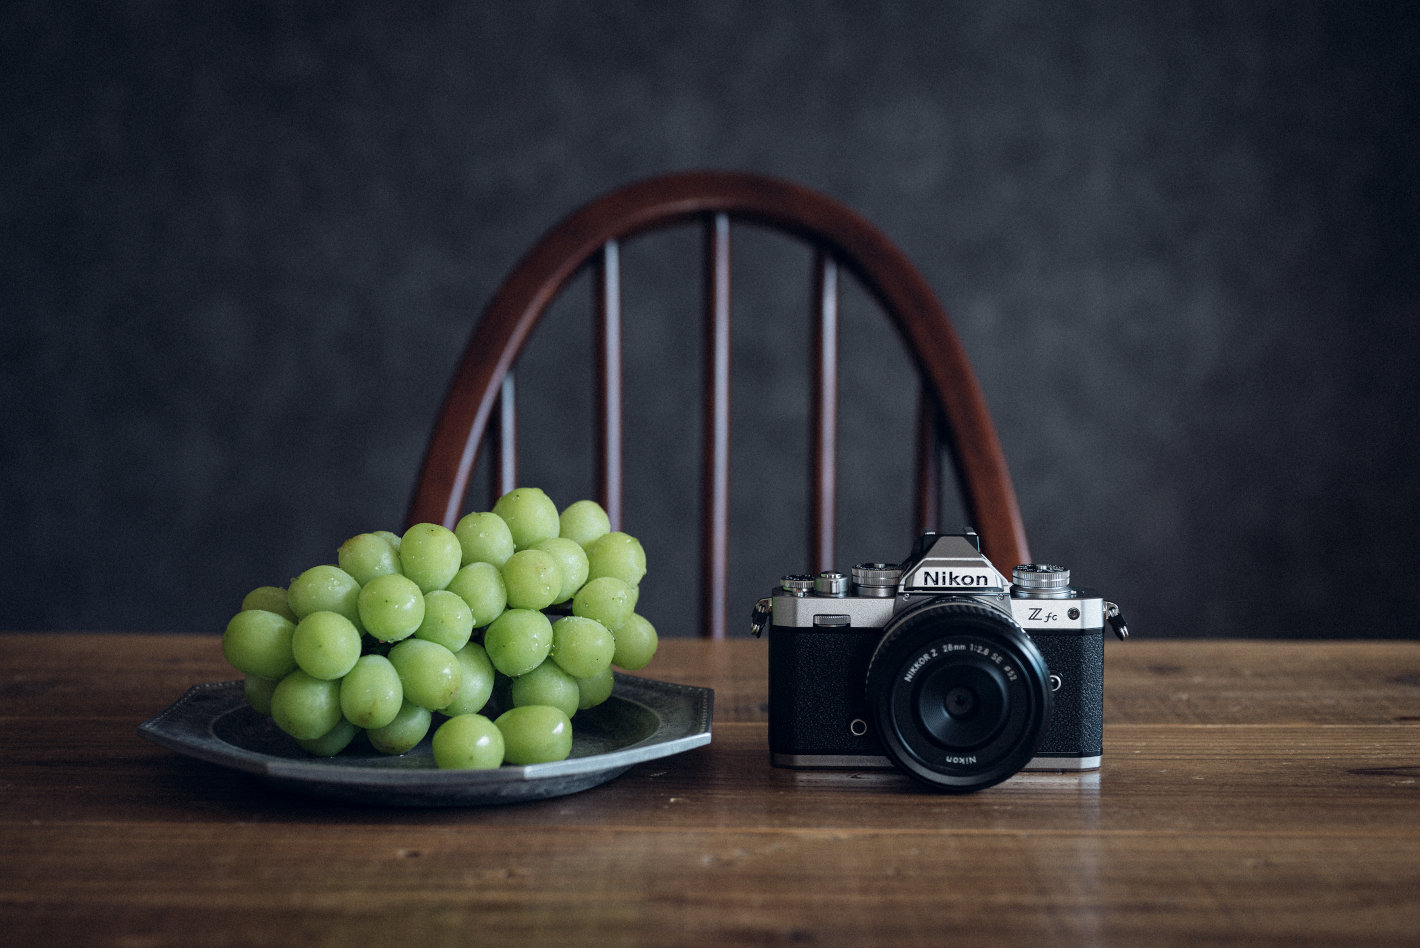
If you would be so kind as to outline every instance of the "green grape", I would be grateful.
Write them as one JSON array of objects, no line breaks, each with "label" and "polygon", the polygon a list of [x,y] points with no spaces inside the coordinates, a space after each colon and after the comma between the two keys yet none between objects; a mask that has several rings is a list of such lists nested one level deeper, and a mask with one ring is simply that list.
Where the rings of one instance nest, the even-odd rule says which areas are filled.
[{"label": "green grape", "polygon": [[528,705],[510,709],[499,716],[494,723],[504,738],[506,762],[516,765],[524,765],[564,760],[570,755],[573,738],[571,720],[560,710],[551,706]]},{"label": "green grape", "polygon": [[488,657],[496,670],[510,677],[516,677],[534,669],[547,658],[553,643],[552,622],[540,611],[525,609],[510,609],[491,623],[484,634],[484,646]]},{"label": "green grape", "polygon": [[271,702],[271,716],[281,730],[298,740],[313,740],[327,734],[339,721],[342,715],[339,696],[340,686],[337,681],[314,678],[298,668],[284,677],[273,691]]},{"label": "green grape", "polygon": [[288,587],[288,599],[290,607],[298,619],[318,611],[331,611],[342,615],[351,620],[358,628],[362,628],[358,605],[360,585],[352,576],[336,566],[326,564],[310,568],[291,581]]},{"label": "green grape", "polygon": [[558,535],[560,527],[559,515],[555,505],[541,489],[533,487],[520,487],[508,492],[495,503],[493,511],[508,525],[516,550],[525,550],[544,540]]},{"label": "green grape", "polygon": [[461,568],[448,585],[447,590],[461,596],[472,612],[474,628],[482,628],[502,614],[507,604],[507,593],[500,568],[488,562],[473,562]]},{"label": "green grape", "polygon": [[577,679],[563,671],[556,663],[545,661],[535,669],[511,681],[510,696],[513,706],[544,705],[555,707],[571,718],[579,708],[581,694]]},{"label": "green grape", "polygon": [[361,657],[340,683],[340,702],[342,713],[347,720],[363,728],[372,729],[383,727],[393,721],[403,705],[403,687],[394,665],[383,655],[369,654]]},{"label": "green grape", "polygon": [[480,714],[467,713],[448,718],[435,732],[432,739],[432,750],[436,765],[443,769],[494,769],[502,764],[504,757],[504,740],[501,732],[492,721]]},{"label": "green grape", "polygon": [[495,670],[483,646],[477,642],[471,642],[454,654],[461,667],[461,681],[453,699],[442,711],[451,716],[467,713],[475,713],[483,711],[491,696],[495,679]]},{"label": "green grape", "polygon": [[567,603],[587,580],[589,565],[587,556],[583,548],[573,540],[562,537],[553,537],[538,543],[533,548],[547,553],[552,556],[557,566],[562,582],[553,604]]},{"label": "green grape", "polygon": [[292,636],[295,626],[291,619],[259,608],[238,612],[229,622],[222,637],[222,650],[225,658],[233,667],[245,674],[276,679],[282,678],[297,666],[292,650]]},{"label": "green grape", "polygon": [[373,531],[374,535],[383,539],[389,544],[394,551],[398,554],[401,544],[401,536],[391,531],[383,530]]},{"label": "green grape", "polygon": [[458,538],[447,528],[433,523],[421,523],[410,527],[402,537],[398,555],[403,573],[417,584],[423,592],[445,588],[461,565],[462,551]]},{"label": "green grape", "polygon": [[458,522],[454,531],[460,543],[462,552],[461,565],[465,566],[477,562],[488,563],[500,569],[515,551],[514,541],[508,526],[497,514],[490,512],[474,512],[466,515]]},{"label": "green grape", "polygon": [[445,590],[436,590],[425,594],[425,613],[423,622],[415,632],[413,637],[438,643],[452,652],[456,652],[469,642],[474,626],[473,615],[468,605],[458,594]]},{"label": "green grape", "polygon": [[269,715],[271,698],[279,679],[270,678],[252,675],[246,675],[243,684],[244,697],[249,706],[260,714]]},{"label": "green grape", "polygon": [[573,540],[584,548],[600,537],[610,532],[610,523],[608,515],[600,504],[592,500],[578,500],[562,511],[559,520],[559,536]]},{"label": "green grape", "polygon": [[401,568],[398,554],[386,539],[373,533],[363,533],[347,539],[337,550],[338,565],[363,586],[376,576],[399,572]]},{"label": "green grape", "polygon": [[297,622],[297,617],[290,607],[288,600],[287,590],[281,587],[267,585],[258,587],[249,592],[244,598],[241,605],[241,610],[260,609],[278,614],[293,622]]},{"label": "green grape", "polygon": [[298,739],[297,744],[313,756],[324,757],[334,756],[344,750],[361,732],[361,728],[342,718],[327,734],[315,739]]},{"label": "green grape", "polygon": [[603,576],[588,581],[574,596],[572,610],[574,615],[594,619],[610,630],[616,630],[633,614],[632,589],[625,581],[611,576]]},{"label": "green grape", "polygon": [[651,661],[658,647],[658,635],[653,625],[641,615],[634,613],[627,621],[613,633],[615,640],[615,648],[612,661],[617,667],[632,671],[643,669]]},{"label": "green grape", "polygon": [[431,711],[405,700],[394,719],[385,726],[367,730],[366,735],[371,744],[377,751],[389,755],[400,755],[406,753],[422,741],[428,732],[432,722]]},{"label": "green grape", "polygon": [[320,611],[308,615],[297,623],[292,636],[292,651],[298,666],[313,677],[321,679],[339,679],[349,671],[360,656],[362,647],[361,634],[350,621],[343,616],[332,612]]},{"label": "green grape", "polygon": [[536,610],[546,608],[554,602],[562,587],[562,581],[558,571],[557,562],[551,554],[538,549],[524,549],[515,553],[503,567],[502,574],[508,597],[508,604],[511,608]]},{"label": "green grape", "polygon": [[646,556],[641,544],[637,539],[623,532],[618,531],[609,533],[592,542],[587,548],[589,563],[589,578],[611,576],[621,579],[631,586],[638,585],[646,572]]},{"label": "green grape", "polygon": [[576,680],[579,688],[579,710],[586,710],[601,704],[607,700],[613,692],[615,679],[613,671],[609,667],[599,675]]},{"label": "green grape", "polygon": [[553,623],[553,646],[549,656],[559,667],[574,678],[589,678],[601,673],[611,664],[615,648],[615,641],[612,633],[596,620],[578,616],[566,616]]},{"label": "green grape", "polygon": [[425,599],[422,591],[413,580],[399,573],[392,573],[372,578],[357,595],[358,609],[366,631],[379,641],[388,643],[402,640],[413,634],[423,622],[425,613]]},{"label": "green grape", "polygon": [[416,638],[411,638],[399,642],[389,650],[388,657],[399,675],[405,700],[432,711],[442,709],[451,702],[462,680],[462,667],[451,650],[434,642]]}]

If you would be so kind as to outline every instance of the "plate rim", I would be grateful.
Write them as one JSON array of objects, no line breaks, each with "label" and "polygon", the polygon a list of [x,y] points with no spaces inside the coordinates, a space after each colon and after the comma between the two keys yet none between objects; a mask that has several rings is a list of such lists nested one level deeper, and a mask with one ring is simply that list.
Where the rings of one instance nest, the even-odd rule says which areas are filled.
[{"label": "plate rim", "polygon": [[[338,757],[287,758],[252,750],[229,741],[215,733],[219,721],[247,706],[239,679],[194,684],[169,705],[137,726],[140,736],[160,746],[221,767],[251,774],[288,787],[348,798],[363,791],[376,803],[380,794],[404,794],[419,803],[476,803],[468,795],[506,798],[497,802],[515,802],[509,792],[528,791],[528,800],[539,787],[552,789],[540,797],[575,792],[615,778],[636,764],[680,753],[712,742],[714,691],[706,687],[651,679],[615,671],[613,697],[648,710],[656,716],[657,726],[650,734],[613,751],[545,763],[503,766],[490,770],[464,770],[429,767],[400,768],[342,763]],[[680,725],[647,701],[648,696],[676,701],[672,710],[690,719]],[[215,694],[220,703],[214,709],[193,711],[193,705]],[[564,791],[552,786],[560,781],[568,783]]]}]

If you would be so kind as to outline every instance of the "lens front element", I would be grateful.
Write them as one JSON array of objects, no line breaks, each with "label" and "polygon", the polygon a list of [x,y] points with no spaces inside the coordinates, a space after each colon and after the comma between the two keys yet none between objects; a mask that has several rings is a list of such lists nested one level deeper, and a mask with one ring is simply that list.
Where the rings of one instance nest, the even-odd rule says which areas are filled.
[{"label": "lens front element", "polygon": [[866,696],[887,756],[905,772],[939,789],[967,792],[995,784],[1018,772],[1035,755],[1050,715],[1049,673],[1038,648],[1011,618],[987,606],[960,600],[939,600],[898,616],[889,623],[869,665]]},{"label": "lens front element", "polygon": [[925,676],[912,696],[909,707],[917,716],[919,728],[942,748],[964,750],[982,747],[998,734],[1007,721],[1009,683],[999,669],[984,664],[950,663],[942,662]]}]

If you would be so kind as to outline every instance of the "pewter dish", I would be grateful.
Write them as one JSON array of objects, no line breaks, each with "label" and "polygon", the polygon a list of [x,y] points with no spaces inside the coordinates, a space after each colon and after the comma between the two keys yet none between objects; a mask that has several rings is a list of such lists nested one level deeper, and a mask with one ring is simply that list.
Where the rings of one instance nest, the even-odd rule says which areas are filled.
[{"label": "pewter dish", "polygon": [[273,785],[330,799],[389,806],[482,806],[521,802],[575,793],[610,781],[635,765],[689,750],[711,742],[713,690],[617,674],[613,694],[601,705],[575,715],[573,750],[567,760],[522,766],[507,765],[493,770],[440,770],[434,765],[429,737],[406,755],[386,757],[360,740],[341,754],[327,758],[311,757],[269,719],[247,706],[240,681],[196,685],[169,707],[138,727],[139,734],[154,743],[211,763],[260,776]]}]

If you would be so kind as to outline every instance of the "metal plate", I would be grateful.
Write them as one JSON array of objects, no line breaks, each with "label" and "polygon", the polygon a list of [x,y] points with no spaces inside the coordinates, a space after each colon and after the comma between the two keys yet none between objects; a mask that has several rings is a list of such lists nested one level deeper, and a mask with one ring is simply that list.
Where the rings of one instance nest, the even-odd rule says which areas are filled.
[{"label": "metal plate", "polygon": [[164,711],[139,726],[139,734],[155,743],[205,761],[263,777],[272,784],[321,797],[359,803],[398,806],[485,806],[548,798],[577,792],[609,781],[639,763],[680,753],[711,742],[713,690],[616,674],[614,692],[603,704],[575,715],[572,755],[562,761],[481,771],[439,769],[434,765],[429,737],[404,756],[381,755],[362,741],[333,758],[314,758],[304,751],[269,719],[247,706],[240,681],[196,685]]}]

